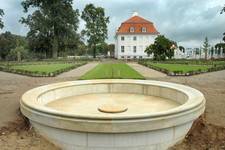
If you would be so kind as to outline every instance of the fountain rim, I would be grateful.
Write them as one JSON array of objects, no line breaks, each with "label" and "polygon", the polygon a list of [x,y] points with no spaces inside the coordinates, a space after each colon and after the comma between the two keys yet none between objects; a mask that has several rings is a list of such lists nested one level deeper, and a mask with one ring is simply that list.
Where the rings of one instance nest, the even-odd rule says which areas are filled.
[{"label": "fountain rim", "polygon": [[[179,84],[166,82],[162,81],[146,80],[121,79],[101,79],[99,80],[80,80],[63,82],[55,83],[38,87],[28,91],[22,97],[20,102],[21,108],[26,110],[35,112],[39,114],[42,114],[50,116],[70,118],[76,119],[99,120],[121,120],[142,119],[154,119],[164,117],[175,116],[189,113],[200,109],[204,109],[205,101],[203,94],[199,91],[188,86],[183,85]],[[171,89],[176,90],[185,94],[188,98],[186,102],[182,104],[175,108],[164,111],[159,112],[134,115],[122,116],[97,116],[77,115],[68,113],[64,113],[61,111],[57,111],[49,108],[45,106],[38,105],[37,98],[41,95],[45,93],[55,89],[81,85],[88,85],[90,84],[129,84],[150,85],[157,86]]]}]

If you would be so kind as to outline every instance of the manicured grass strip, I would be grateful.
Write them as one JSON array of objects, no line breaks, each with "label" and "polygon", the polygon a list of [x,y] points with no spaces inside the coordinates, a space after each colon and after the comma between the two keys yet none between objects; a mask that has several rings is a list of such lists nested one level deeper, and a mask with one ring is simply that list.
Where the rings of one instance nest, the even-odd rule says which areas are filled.
[{"label": "manicured grass strip", "polygon": [[73,66],[75,65],[73,64],[45,64],[41,65],[24,65],[12,66],[9,68],[19,70],[24,70],[32,72],[50,73],[63,69],[72,67]]},{"label": "manicured grass strip", "polygon": [[144,79],[144,77],[135,70],[131,68],[131,67],[126,64],[122,63],[118,63],[114,64],[112,63],[108,63],[110,64],[100,64],[95,67],[95,68],[88,72],[79,79],[85,80],[94,79]]},{"label": "manicured grass strip", "polygon": [[206,71],[210,68],[212,68],[212,65],[192,65],[176,64],[169,64],[155,63],[151,63],[152,66],[157,67],[168,70],[170,72],[183,71],[181,72],[186,73],[192,71],[196,71],[200,70],[202,71]]}]

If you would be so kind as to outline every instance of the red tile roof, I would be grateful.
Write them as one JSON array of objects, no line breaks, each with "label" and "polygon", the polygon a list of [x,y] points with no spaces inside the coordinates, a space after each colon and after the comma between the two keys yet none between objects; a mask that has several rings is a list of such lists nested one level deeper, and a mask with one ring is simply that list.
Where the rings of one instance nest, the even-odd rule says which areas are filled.
[{"label": "red tile roof", "polygon": [[[126,21],[122,23],[120,27],[118,28],[117,33],[118,34],[159,34],[159,33],[154,26],[155,25],[151,22],[139,16],[134,16],[132,17]],[[147,32],[142,32],[142,28],[145,27],[147,30]],[[134,32],[130,32],[130,28],[133,27],[134,27]]]}]

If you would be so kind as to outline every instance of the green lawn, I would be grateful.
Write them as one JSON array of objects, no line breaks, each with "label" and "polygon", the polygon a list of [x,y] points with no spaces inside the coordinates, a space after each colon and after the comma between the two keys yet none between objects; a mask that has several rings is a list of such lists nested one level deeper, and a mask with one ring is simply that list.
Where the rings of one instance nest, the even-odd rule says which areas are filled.
[{"label": "green lawn", "polygon": [[144,79],[144,77],[136,71],[126,64],[122,63],[111,63],[107,64],[100,64],[95,67],[95,68],[88,72],[79,79],[85,80],[92,79]]},{"label": "green lawn", "polygon": [[71,62],[70,63],[66,62],[49,62],[42,61],[38,62],[29,62],[19,63],[17,64],[13,62],[8,63],[4,63],[0,64],[0,70],[3,71],[13,73],[30,76],[35,77],[52,77],[60,74],[67,71],[74,69],[87,63],[88,62],[83,61]]},{"label": "green lawn", "polygon": [[149,63],[150,65],[164,69],[168,70],[170,72],[179,71],[183,71],[181,72],[186,73],[192,71],[196,71],[200,70],[203,71],[207,71],[210,67],[211,69],[212,65],[196,65],[180,64],[171,64],[155,63]]},{"label": "green lawn", "polygon": [[25,71],[38,72],[49,73],[57,71],[63,69],[69,68],[75,65],[73,64],[41,64],[39,65],[17,65],[9,67],[12,69],[27,70]]}]

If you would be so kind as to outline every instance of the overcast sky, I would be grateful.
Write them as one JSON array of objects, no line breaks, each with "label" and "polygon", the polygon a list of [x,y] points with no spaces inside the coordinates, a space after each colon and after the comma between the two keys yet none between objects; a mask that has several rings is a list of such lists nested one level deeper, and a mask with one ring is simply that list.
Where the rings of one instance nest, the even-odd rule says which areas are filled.
[{"label": "overcast sky", "polygon": [[[74,0],[73,8],[78,8],[81,12],[85,5],[89,3],[93,3],[97,6],[105,7],[106,14],[110,17],[110,23],[108,28],[109,32],[109,38],[106,42],[113,43],[116,29],[120,26],[121,22],[122,22],[130,18],[133,12],[136,11],[140,14],[139,15],[153,22],[158,31],[162,34],[178,42],[178,44],[187,47],[198,47],[202,45],[203,41],[206,36],[209,38],[211,45],[221,41],[222,37],[222,33],[225,32],[225,13],[221,15],[220,12],[225,3],[225,0]],[[28,29],[19,23],[18,20],[24,15],[23,10],[21,6],[21,0],[0,0],[0,8],[4,10],[5,14],[3,18],[4,23],[6,27],[0,32],[9,31],[16,34],[26,35]],[[84,22],[80,20],[80,27],[79,32],[84,26]]]}]

